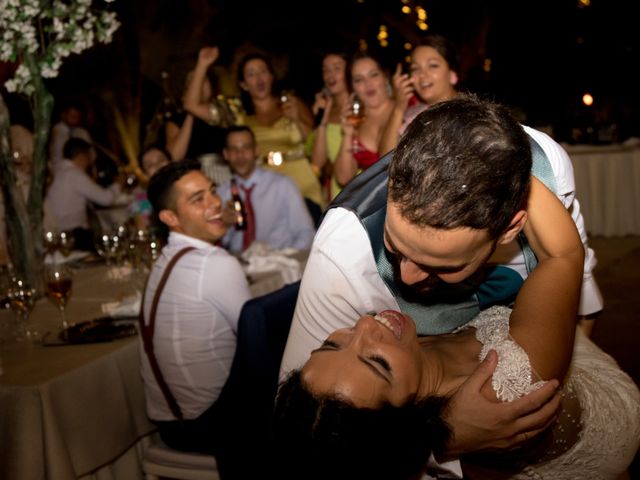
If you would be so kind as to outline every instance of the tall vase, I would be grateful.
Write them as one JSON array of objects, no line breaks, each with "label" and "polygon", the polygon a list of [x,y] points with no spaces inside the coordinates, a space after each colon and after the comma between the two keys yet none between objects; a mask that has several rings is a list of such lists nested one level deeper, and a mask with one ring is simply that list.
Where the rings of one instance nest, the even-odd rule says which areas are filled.
[{"label": "tall vase", "polygon": [[16,272],[31,283],[38,293],[43,293],[43,263],[44,251],[42,241],[43,204],[47,170],[47,148],[53,105],[53,99],[41,78],[32,55],[25,54],[24,63],[31,72],[35,90],[31,97],[34,120],[34,143],[31,181],[28,199],[26,204],[17,183],[9,141],[9,111],[0,96],[0,171],[2,179],[2,192],[4,196],[8,239],[8,249],[10,258]]}]

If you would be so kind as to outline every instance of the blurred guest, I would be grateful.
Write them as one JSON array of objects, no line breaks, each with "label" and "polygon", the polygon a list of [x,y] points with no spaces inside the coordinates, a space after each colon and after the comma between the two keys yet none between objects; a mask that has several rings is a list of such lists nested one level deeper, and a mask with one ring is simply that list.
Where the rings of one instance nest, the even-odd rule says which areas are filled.
[{"label": "blurred guest", "polygon": [[[222,220],[222,203],[212,183],[201,171],[198,162],[187,161],[168,164],[152,176],[148,189],[149,200],[158,217],[170,230],[168,241],[152,268],[144,296],[141,340],[145,348],[141,350],[141,369],[145,392],[148,417],[158,426],[160,436],[167,445],[178,450],[215,454],[222,472],[221,455],[226,445],[226,412],[220,395],[227,380],[236,349],[238,320],[242,306],[251,297],[247,281],[239,262],[225,250],[215,245],[225,235],[226,227]],[[166,283],[161,282],[163,275],[168,275]]]},{"label": "blurred guest", "polygon": [[[26,204],[29,194],[31,182],[33,145],[33,136],[32,132],[22,125],[11,125],[9,130],[10,136],[10,143],[16,178],[16,184]],[[9,262],[8,242],[5,214],[5,201],[4,196],[0,190],[0,266]],[[50,230],[55,228],[55,222],[49,209],[46,204],[42,206],[44,211],[43,222],[43,226],[44,230]]]},{"label": "blurred guest", "polygon": [[381,153],[385,153],[396,147],[401,136],[410,122],[420,113],[429,107],[437,103],[454,98],[457,94],[456,86],[459,81],[459,65],[455,48],[449,40],[442,36],[435,34],[429,34],[423,38],[411,53],[410,74],[403,73],[399,63],[393,76],[394,98],[394,107],[384,132],[380,147]]},{"label": "blurred guest", "polygon": [[342,127],[343,137],[341,146],[335,162],[335,176],[339,185],[344,186],[359,172],[371,166],[380,158],[378,147],[386,124],[393,108],[392,91],[388,76],[380,62],[370,54],[363,52],[358,52],[352,59],[347,71],[353,91],[353,100],[359,102],[358,107],[350,104],[346,105],[342,112]]},{"label": "blurred guest", "polygon": [[[65,158],[63,149],[67,141],[71,138],[79,138],[85,140],[89,145],[93,145],[92,139],[88,131],[83,125],[83,110],[81,104],[75,100],[71,99],[63,103],[60,115],[60,119],[52,128],[50,140],[49,153],[51,164],[54,168]],[[95,152],[92,147],[91,154],[95,159]]]},{"label": "blurred guest", "polygon": [[[138,187],[132,194],[133,199],[129,206],[129,213],[136,229],[146,229],[150,227],[152,223],[151,218],[152,208],[147,195],[146,189]],[[145,175],[149,179],[161,168],[171,162],[170,154],[161,146],[157,145],[152,145],[144,151],[140,157],[140,164]]]},{"label": "blurred guest", "polygon": [[315,101],[312,111],[320,121],[312,136],[312,149],[311,162],[313,167],[320,178],[324,179],[323,183],[326,199],[330,202],[340,190],[333,174],[335,160],[338,154],[342,140],[341,115],[349,99],[349,89],[346,79],[347,58],[345,54],[335,52],[331,52],[324,55],[322,62],[322,73],[324,85],[322,91],[316,94]]},{"label": "blurred guest", "polygon": [[220,118],[215,115],[211,107],[214,96],[214,88],[212,82],[213,76],[209,76],[210,68],[219,56],[218,47],[203,47],[199,52],[198,58],[195,68],[188,73],[183,100],[184,113],[174,115],[165,125],[166,147],[170,153],[173,160],[182,160],[186,158],[196,160],[204,155],[211,154],[221,156],[222,149],[224,144],[224,129],[220,125]]},{"label": "blurred guest", "polygon": [[[230,228],[221,243],[231,251],[239,252],[249,247],[253,241],[264,242],[274,249],[294,248],[302,250],[310,248],[315,231],[313,222],[298,188],[290,178],[280,174],[257,166],[258,151],[253,133],[250,128],[243,126],[229,127],[223,153],[233,172],[233,179],[238,183],[239,193],[245,205],[247,226],[245,230]],[[228,225],[235,225],[237,216],[233,208],[231,180],[227,180],[218,190],[221,199],[226,202],[225,219]]]},{"label": "blurred guest", "polygon": [[265,167],[288,176],[297,184],[303,196],[321,207],[324,203],[322,197],[320,182],[312,170],[309,160],[305,157],[304,144],[306,137],[313,129],[313,118],[310,110],[302,101],[289,92],[282,92],[280,96],[276,95],[274,86],[275,76],[270,62],[266,56],[256,53],[252,53],[245,56],[240,63],[238,73],[243,100],[247,113],[246,124],[253,130],[259,148],[265,162]]},{"label": "blurred guest", "polygon": [[45,204],[50,209],[55,220],[59,231],[72,231],[75,239],[75,247],[82,250],[93,250],[93,235],[89,228],[87,209],[91,202],[101,206],[124,205],[129,202],[129,197],[121,191],[125,180],[120,176],[113,184],[106,188],[101,187],[87,174],[87,170],[95,163],[91,145],[81,138],[70,138],[63,148],[64,159],[54,169],[52,182],[48,189],[45,200]]}]

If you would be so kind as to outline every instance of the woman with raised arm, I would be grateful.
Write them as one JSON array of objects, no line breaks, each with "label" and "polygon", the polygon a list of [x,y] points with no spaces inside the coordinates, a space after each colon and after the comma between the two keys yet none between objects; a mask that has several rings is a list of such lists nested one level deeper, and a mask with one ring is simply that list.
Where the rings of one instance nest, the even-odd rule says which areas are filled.
[{"label": "woman with raised arm", "polygon": [[342,112],[342,127],[343,137],[339,152],[335,162],[335,177],[339,186],[344,186],[358,173],[374,164],[380,157],[378,146],[393,106],[392,91],[388,76],[379,60],[365,52],[359,52],[352,58],[347,70],[348,82],[352,89],[352,101],[345,106]]},{"label": "woman with raised arm", "polygon": [[399,140],[407,126],[416,116],[430,106],[440,102],[454,98],[457,94],[456,86],[459,81],[459,65],[454,47],[445,37],[435,34],[428,34],[412,50],[409,74],[403,73],[399,63],[393,77],[394,99],[394,107],[384,131],[379,150],[384,154],[397,146]]}]

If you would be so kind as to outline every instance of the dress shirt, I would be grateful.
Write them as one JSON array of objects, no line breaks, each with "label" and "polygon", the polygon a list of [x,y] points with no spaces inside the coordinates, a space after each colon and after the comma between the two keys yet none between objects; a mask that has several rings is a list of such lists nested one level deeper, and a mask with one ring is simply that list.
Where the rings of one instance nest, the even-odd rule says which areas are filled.
[{"label": "dress shirt", "polygon": [[107,188],[103,188],[91,179],[84,171],[69,160],[63,160],[54,169],[54,178],[47,192],[45,201],[52,213],[56,221],[58,230],[63,231],[72,230],[79,227],[88,229],[88,220],[86,210],[88,202],[92,202],[102,206],[108,206],[116,203],[121,192],[120,186],[114,183]]},{"label": "dress shirt", "polygon": [[84,127],[71,127],[63,121],[60,121],[53,126],[51,133],[50,146],[49,153],[51,164],[54,167],[64,159],[63,151],[65,143],[71,138],[80,138],[92,145],[93,142],[89,133]]},{"label": "dress shirt", "polygon": [[[155,354],[164,378],[182,411],[184,419],[195,419],[216,401],[228,377],[236,348],[237,323],[242,306],[250,297],[249,287],[243,271],[237,260],[223,249],[206,242],[171,231],[167,244],[154,264],[146,287],[143,309],[146,324],[156,289],[168,262],[183,247],[194,246],[197,250],[190,251],[177,262],[166,283],[157,308],[154,341]],[[144,383],[148,417],[161,421],[175,419],[156,381],[143,348],[141,348],[141,370]]]},{"label": "dress shirt", "polygon": [[[255,241],[267,243],[273,249],[295,248],[301,250],[309,249],[315,233],[313,222],[298,188],[291,179],[283,175],[258,167],[253,172],[250,177],[246,180],[234,175],[240,187],[247,187],[256,184],[251,194],[251,201],[255,217],[256,231]],[[224,237],[222,242],[225,247],[232,251],[237,252],[242,251],[243,231],[231,228]],[[230,186],[230,179],[218,187],[218,194],[225,204],[231,197]],[[245,200],[243,189],[240,188],[240,196]]]}]

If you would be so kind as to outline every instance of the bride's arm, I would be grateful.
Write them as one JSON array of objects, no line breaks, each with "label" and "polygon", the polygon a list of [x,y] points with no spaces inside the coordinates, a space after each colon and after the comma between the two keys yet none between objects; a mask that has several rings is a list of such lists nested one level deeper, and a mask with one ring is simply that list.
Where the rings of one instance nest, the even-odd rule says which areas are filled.
[{"label": "bride's arm", "polygon": [[517,297],[510,321],[511,336],[527,351],[533,369],[544,379],[554,378],[562,380],[568,368],[572,353],[584,260],[584,248],[574,222],[568,212],[554,194],[539,181],[533,177],[527,211],[528,219],[524,227],[524,232],[536,255],[539,263],[524,283]]}]

